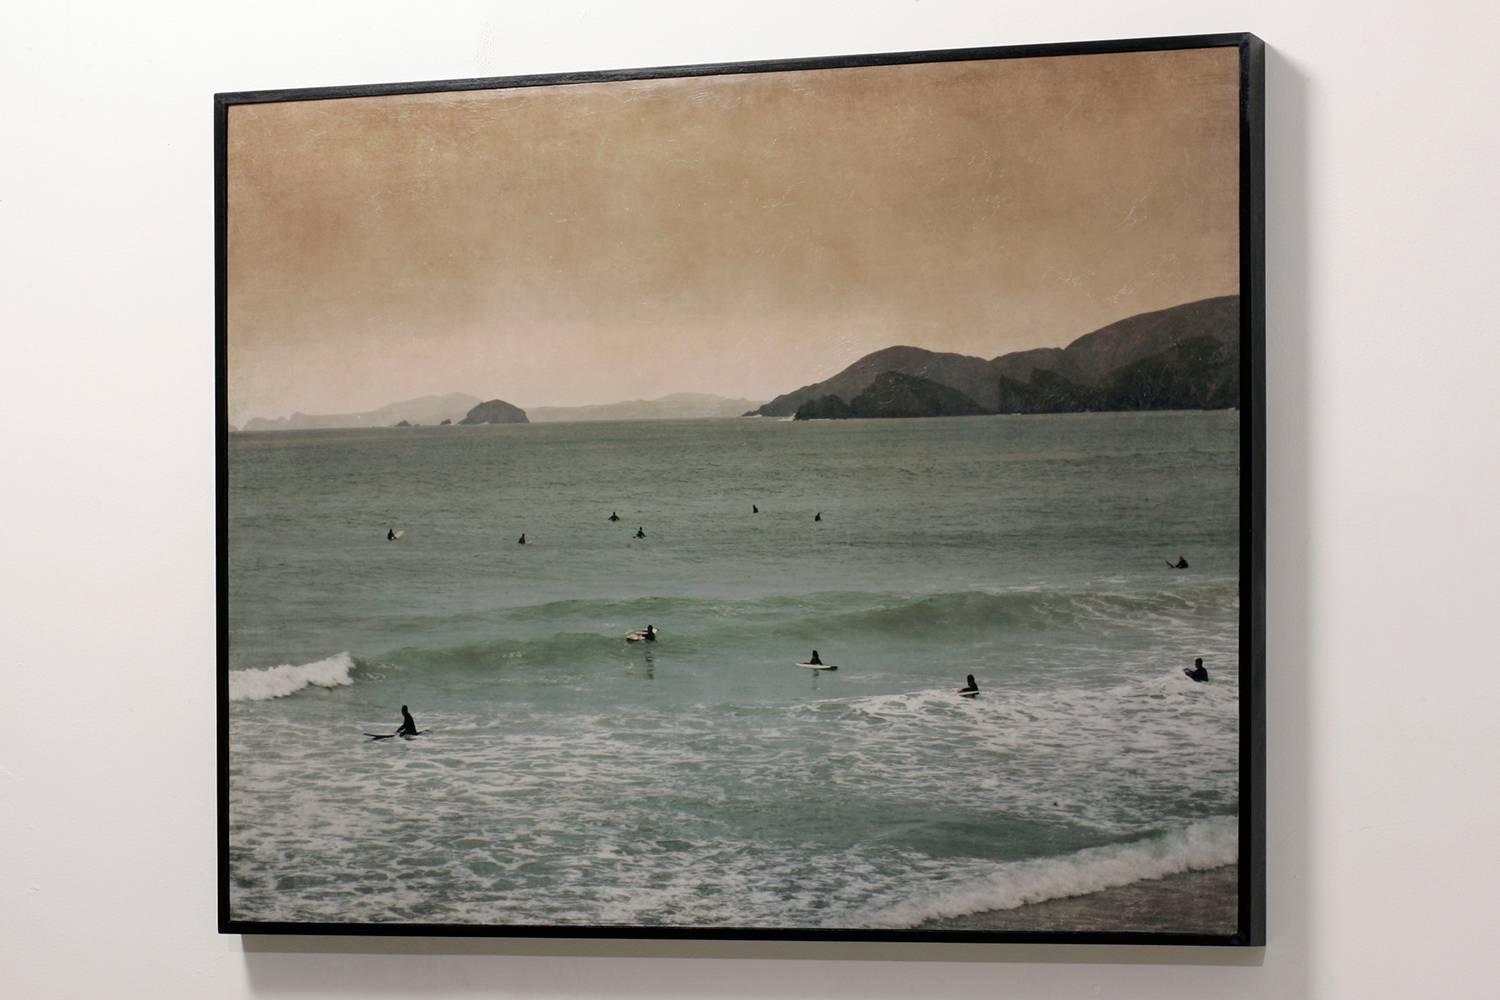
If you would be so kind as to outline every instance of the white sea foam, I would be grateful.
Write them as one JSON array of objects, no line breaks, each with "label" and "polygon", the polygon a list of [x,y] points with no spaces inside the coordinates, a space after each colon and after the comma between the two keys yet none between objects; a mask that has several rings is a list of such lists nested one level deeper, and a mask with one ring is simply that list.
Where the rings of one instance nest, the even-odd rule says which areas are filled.
[{"label": "white sea foam", "polygon": [[350,675],[356,664],[349,652],[340,652],[328,658],[300,665],[282,665],[266,668],[229,671],[229,697],[231,702],[248,701],[261,701],[289,696],[309,686],[329,688],[353,685],[353,679]]},{"label": "white sea foam", "polygon": [[1193,870],[1208,870],[1238,861],[1237,818],[1222,816],[1195,822],[1185,828],[1134,842],[1087,849],[1063,857],[1035,859],[999,865],[988,873],[965,878],[962,885],[953,885],[902,903],[877,908],[856,918],[853,925],[880,927],[913,927],[927,920],[1023,906],[1048,900],[1072,897]]}]

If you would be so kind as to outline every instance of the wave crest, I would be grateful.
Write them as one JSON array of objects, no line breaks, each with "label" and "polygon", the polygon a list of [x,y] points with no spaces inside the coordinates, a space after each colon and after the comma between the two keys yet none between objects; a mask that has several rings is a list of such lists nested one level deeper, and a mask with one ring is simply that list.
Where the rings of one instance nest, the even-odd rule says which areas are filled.
[{"label": "wave crest", "polygon": [[1061,858],[1046,858],[1004,864],[989,875],[869,914],[861,920],[875,927],[910,928],[929,920],[996,910],[1012,909],[1053,899],[1073,897],[1193,870],[1207,870],[1238,862],[1238,825],[1236,817],[1221,816],[1195,822],[1185,828],[1137,841],[1086,849]]},{"label": "wave crest", "polygon": [[243,669],[228,672],[230,702],[267,700],[289,696],[309,686],[329,688],[353,685],[351,673],[356,665],[350,653],[346,651],[321,660],[299,665],[282,665],[266,668]]}]

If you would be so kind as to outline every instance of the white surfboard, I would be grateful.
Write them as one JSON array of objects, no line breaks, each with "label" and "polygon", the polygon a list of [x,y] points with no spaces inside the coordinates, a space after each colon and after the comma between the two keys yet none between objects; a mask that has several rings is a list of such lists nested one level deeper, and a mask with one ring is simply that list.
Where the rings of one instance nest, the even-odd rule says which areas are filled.
[{"label": "white surfboard", "polygon": [[819,670],[826,671],[839,669],[837,665],[821,664],[816,664],[805,662],[801,662],[796,665],[811,670]]}]

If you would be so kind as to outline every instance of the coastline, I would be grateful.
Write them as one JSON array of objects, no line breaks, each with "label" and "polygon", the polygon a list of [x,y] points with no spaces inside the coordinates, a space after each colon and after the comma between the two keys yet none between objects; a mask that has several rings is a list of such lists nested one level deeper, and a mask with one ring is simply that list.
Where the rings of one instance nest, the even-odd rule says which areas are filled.
[{"label": "coastline", "polygon": [[1232,864],[1206,870],[1184,872],[1157,879],[1148,879],[1079,896],[1048,900],[1009,909],[991,910],[923,921],[914,930],[1018,931],[1071,931],[1104,932],[1124,930],[1159,933],[1234,933],[1237,916],[1238,864]]}]

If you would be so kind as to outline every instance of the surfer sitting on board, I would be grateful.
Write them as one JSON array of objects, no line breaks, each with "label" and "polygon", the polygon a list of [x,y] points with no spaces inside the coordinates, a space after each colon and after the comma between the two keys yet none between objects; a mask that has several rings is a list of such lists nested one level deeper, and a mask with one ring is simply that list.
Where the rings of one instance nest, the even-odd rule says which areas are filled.
[{"label": "surfer sitting on board", "polygon": [[608,520],[612,522],[617,522],[621,519],[616,512],[612,512]]},{"label": "surfer sitting on board", "polygon": [[518,539],[518,544],[523,545],[527,544],[526,537],[525,533],[522,533]]},{"label": "surfer sitting on board", "polygon": [[817,650],[814,649],[808,662],[810,665],[817,666],[824,666],[823,662],[820,658]]},{"label": "surfer sitting on board", "polygon": [[401,712],[403,719],[402,725],[397,731],[395,735],[403,737],[421,735],[409,711],[407,706],[403,705],[401,708]]},{"label": "surfer sitting on board", "polygon": [[1180,569],[1184,569],[1189,568],[1189,565],[1185,558],[1180,555],[1178,560],[1175,564],[1168,560],[1167,564],[1169,568]]},{"label": "surfer sitting on board", "polygon": [[967,682],[966,686],[957,690],[960,695],[967,697],[971,697],[976,696],[979,690],[974,675],[967,675]]},{"label": "surfer sitting on board", "polygon": [[644,532],[643,527],[638,526],[638,530],[634,537],[637,539],[644,539],[646,536]]},{"label": "surfer sitting on board", "polygon": [[1196,682],[1208,682],[1209,679],[1208,672],[1204,666],[1202,658],[1196,658],[1194,667],[1190,668],[1184,668],[1185,675]]},{"label": "surfer sitting on board", "polygon": [[388,529],[387,540],[390,541],[396,540],[394,529]]}]

